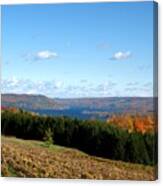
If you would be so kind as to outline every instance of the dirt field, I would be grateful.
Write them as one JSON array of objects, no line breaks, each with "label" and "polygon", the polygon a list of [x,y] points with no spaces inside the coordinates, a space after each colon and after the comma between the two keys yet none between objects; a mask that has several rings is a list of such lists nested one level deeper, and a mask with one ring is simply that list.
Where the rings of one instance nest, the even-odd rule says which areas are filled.
[{"label": "dirt field", "polygon": [[2,176],[9,177],[35,177],[48,178],[83,179],[121,179],[144,180],[155,180],[155,171],[154,167],[140,165],[136,164],[126,163],[119,161],[114,161],[106,159],[94,157],[77,150],[54,145],[47,147],[44,142],[35,141],[29,140],[22,140],[14,138],[2,136],[2,141]]}]

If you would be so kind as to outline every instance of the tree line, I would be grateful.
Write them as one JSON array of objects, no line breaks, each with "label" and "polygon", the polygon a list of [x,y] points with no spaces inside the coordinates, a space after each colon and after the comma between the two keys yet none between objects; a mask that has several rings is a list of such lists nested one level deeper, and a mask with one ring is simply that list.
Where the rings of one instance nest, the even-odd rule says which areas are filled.
[{"label": "tree line", "polygon": [[153,165],[157,164],[157,133],[148,133],[142,134],[138,132],[134,132],[130,133],[128,131],[109,124],[105,122],[96,120],[81,120],[74,118],[67,117],[61,116],[63,117],[42,116],[30,113],[22,110],[15,112],[7,110],[2,112],[1,119],[1,131],[3,135],[9,135],[14,136],[18,138],[38,140],[44,140],[50,138],[52,143],[64,146],[76,148],[81,150],[89,154],[102,157],[111,159],[143,164],[149,165]]}]

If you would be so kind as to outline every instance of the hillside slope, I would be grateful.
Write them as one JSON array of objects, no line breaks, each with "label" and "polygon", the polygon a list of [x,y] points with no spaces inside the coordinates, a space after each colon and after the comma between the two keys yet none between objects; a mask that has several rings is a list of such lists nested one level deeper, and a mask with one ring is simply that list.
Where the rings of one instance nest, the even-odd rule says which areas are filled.
[{"label": "hillside slope", "polygon": [[133,112],[144,113],[151,112],[154,110],[154,106],[157,101],[156,97],[155,99],[151,97],[117,97],[95,98],[80,98],[64,99],[60,99],[56,98],[54,99],[41,95],[18,94],[2,94],[1,99],[2,97],[1,105],[7,107],[16,107],[25,109],[30,110],[34,110],[38,109],[40,110],[67,109],[81,109],[84,111],[92,110],[95,111],[100,111],[100,112],[104,111],[112,113],[114,113],[121,112],[119,113]]},{"label": "hillside slope", "polygon": [[61,178],[80,179],[78,178],[87,179],[117,179],[148,180],[154,180],[155,176],[154,167],[140,165],[136,164],[126,163],[119,161],[113,161],[106,159],[99,158],[92,156],[90,156],[80,151],[74,149],[53,145],[49,147],[45,147],[45,143],[37,141],[25,140],[15,139],[17,138],[6,137],[2,136],[2,176],[9,177],[15,176],[18,177],[40,177]]},{"label": "hillside slope", "polygon": [[25,109],[51,109],[60,108],[61,106],[54,101],[54,100],[47,97],[43,95],[36,95],[20,94],[2,94],[1,97],[2,101],[1,99],[2,106],[9,107],[15,107]]}]

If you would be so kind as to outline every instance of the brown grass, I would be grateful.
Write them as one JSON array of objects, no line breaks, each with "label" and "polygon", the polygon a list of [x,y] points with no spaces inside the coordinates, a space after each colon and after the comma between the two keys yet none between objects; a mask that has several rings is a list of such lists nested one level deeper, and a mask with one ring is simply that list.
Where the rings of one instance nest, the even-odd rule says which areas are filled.
[{"label": "brown grass", "polygon": [[87,179],[116,179],[147,180],[155,180],[155,171],[154,167],[140,165],[136,164],[126,163],[119,161],[113,161],[101,158],[90,156],[77,150],[53,145],[49,148],[45,147],[43,142],[34,141],[28,140],[22,140],[14,138],[8,137],[2,137],[2,176],[9,177],[14,177],[12,176],[21,177],[33,177],[50,178],[54,178]]}]

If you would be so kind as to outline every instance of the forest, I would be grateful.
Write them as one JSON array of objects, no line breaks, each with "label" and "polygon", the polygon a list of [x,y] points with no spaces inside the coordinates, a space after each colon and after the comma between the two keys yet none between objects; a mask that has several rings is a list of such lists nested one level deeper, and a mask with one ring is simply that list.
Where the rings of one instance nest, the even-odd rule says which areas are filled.
[{"label": "forest", "polygon": [[155,131],[148,133],[143,133],[135,131],[131,132],[125,129],[119,127],[115,125],[108,124],[107,122],[96,120],[82,120],[74,118],[67,117],[61,116],[63,117],[41,116],[33,113],[20,110],[13,111],[9,110],[5,110],[2,112],[1,123],[1,127],[2,135],[10,136],[14,136],[18,138],[27,139],[38,140],[45,141],[50,144],[51,143],[63,146],[75,148],[83,151],[89,154],[110,159],[117,160],[121,160],[127,162],[138,163],[148,165],[157,165],[157,132]]}]

